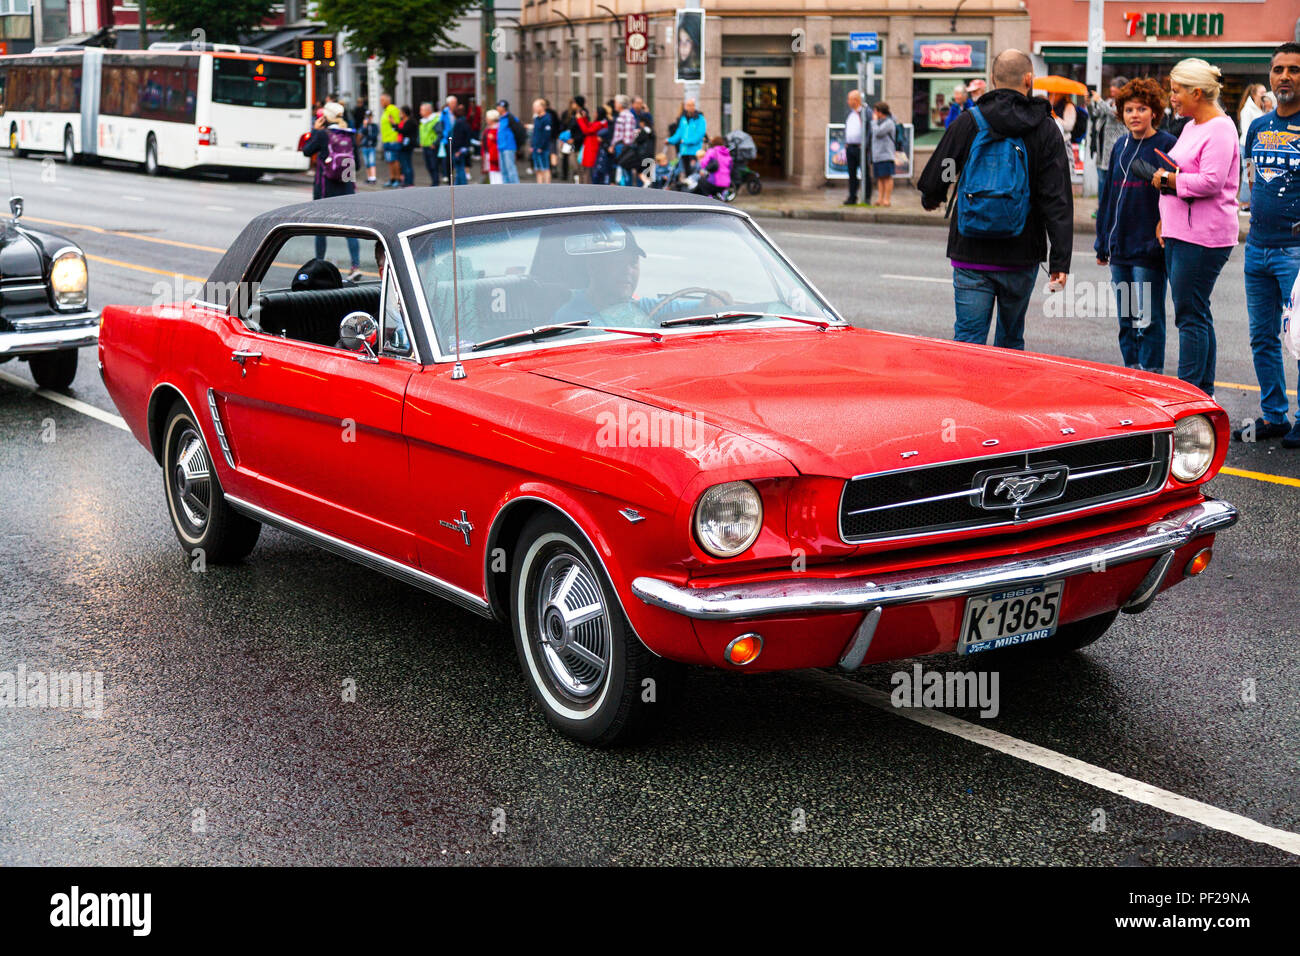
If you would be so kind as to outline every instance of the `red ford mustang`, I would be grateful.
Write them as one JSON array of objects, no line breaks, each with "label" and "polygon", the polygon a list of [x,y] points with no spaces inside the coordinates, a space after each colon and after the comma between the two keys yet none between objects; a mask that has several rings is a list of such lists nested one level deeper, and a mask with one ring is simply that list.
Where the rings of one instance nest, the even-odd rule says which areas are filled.
[{"label": "red ford mustang", "polygon": [[[1177,380],[1078,361],[852,328],[741,211],[681,194],[555,185],[458,188],[455,229],[445,188],[319,200],[272,211],[250,222],[193,302],[105,309],[99,348],[103,377],[126,422],[163,467],[167,505],[181,546],[214,562],[242,560],[266,523],[512,626],[524,676],[549,722],[582,741],[605,744],[648,724],[667,698],[683,663],[753,671],[838,666],[948,652],[967,654],[1035,642],[1071,650],[1098,639],[1121,611],[1143,611],[1159,592],[1205,569],[1215,531],[1235,523],[1236,509],[1201,490],[1223,463],[1228,421],[1216,402]],[[362,277],[344,280],[332,258],[360,256]]]}]

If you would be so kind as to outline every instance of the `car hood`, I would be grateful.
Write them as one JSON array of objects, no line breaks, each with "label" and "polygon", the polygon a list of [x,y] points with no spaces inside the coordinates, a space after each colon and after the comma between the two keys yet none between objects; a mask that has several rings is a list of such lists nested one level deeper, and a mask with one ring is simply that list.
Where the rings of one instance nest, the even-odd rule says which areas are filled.
[{"label": "car hood", "polygon": [[1171,406],[1208,399],[1198,390],[1176,380],[1075,360],[861,329],[825,331],[772,329],[715,330],[666,337],[660,345],[642,341],[529,351],[501,361],[501,365],[700,418],[777,451],[802,473],[842,477],[1172,426]]}]

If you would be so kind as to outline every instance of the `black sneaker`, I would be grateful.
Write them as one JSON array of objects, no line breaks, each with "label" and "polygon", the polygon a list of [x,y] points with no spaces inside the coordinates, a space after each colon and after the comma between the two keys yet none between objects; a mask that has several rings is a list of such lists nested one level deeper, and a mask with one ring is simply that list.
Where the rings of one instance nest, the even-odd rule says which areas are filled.
[{"label": "black sneaker", "polygon": [[1300,420],[1282,439],[1280,443],[1283,448],[1292,449],[1300,449]]},{"label": "black sneaker", "polygon": [[1253,437],[1247,438],[1242,437],[1250,426],[1232,430],[1232,440],[1237,441],[1264,441],[1294,434],[1296,430],[1291,428],[1289,422],[1273,423],[1261,417],[1255,420],[1253,424]]}]

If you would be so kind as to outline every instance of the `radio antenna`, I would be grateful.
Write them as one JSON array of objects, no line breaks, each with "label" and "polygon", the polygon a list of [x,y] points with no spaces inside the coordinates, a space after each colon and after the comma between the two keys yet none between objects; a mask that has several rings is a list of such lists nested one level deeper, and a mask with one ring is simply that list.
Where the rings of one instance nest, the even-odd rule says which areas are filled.
[{"label": "radio antenna", "polygon": [[[458,282],[458,266],[456,242],[456,219],[454,193],[456,175],[453,156],[451,166],[451,175],[448,186],[450,203],[451,262],[453,275],[453,297],[455,352],[455,361],[451,375],[451,380],[461,380],[466,378],[467,374],[461,362],[460,349]],[[450,153],[451,144],[449,139],[448,144]]]}]

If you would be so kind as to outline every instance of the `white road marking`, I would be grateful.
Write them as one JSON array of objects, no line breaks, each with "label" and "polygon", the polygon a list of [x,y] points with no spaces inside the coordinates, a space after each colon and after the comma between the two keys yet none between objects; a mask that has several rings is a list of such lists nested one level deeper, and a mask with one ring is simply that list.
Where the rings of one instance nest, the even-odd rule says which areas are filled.
[{"label": "white road marking", "polygon": [[[1246,817],[1154,786],[953,716],[940,710],[894,708],[887,693],[838,676],[811,670],[799,672],[799,677],[833,691],[862,701],[876,708],[1118,795],[1203,825],[1300,856],[1300,834],[1268,826]],[[0,379],[124,431],[130,430],[121,417],[57,392],[40,388],[16,376],[0,371]]]},{"label": "white road marking", "polygon": [[123,200],[135,202],[143,202],[145,201],[144,197],[133,195],[124,194],[121,197]]},{"label": "white road marking", "polygon": [[874,244],[887,244],[889,240],[876,237],[851,236],[831,234],[804,233],[786,232],[776,230],[775,234],[782,238],[801,238],[847,242],[858,242]]},{"label": "white road marking", "polygon": [[55,391],[41,388],[19,377],[0,371],[0,380],[35,393],[39,396],[124,431],[130,430],[121,417],[79,400]]},{"label": "white road marking", "polygon": [[891,274],[881,273],[878,278],[890,279],[951,284],[952,280],[951,277],[942,278],[903,274]]},{"label": "white road marking", "polygon": [[837,676],[819,671],[802,671],[800,677],[834,692],[855,698],[879,709],[1115,794],[1206,826],[1300,856],[1300,834],[1268,826],[1246,817],[1151,785],[933,709],[893,707],[889,693]]},{"label": "white road marking", "polygon": [[223,212],[233,212],[234,208],[222,205],[206,205],[205,209],[212,211]]}]

